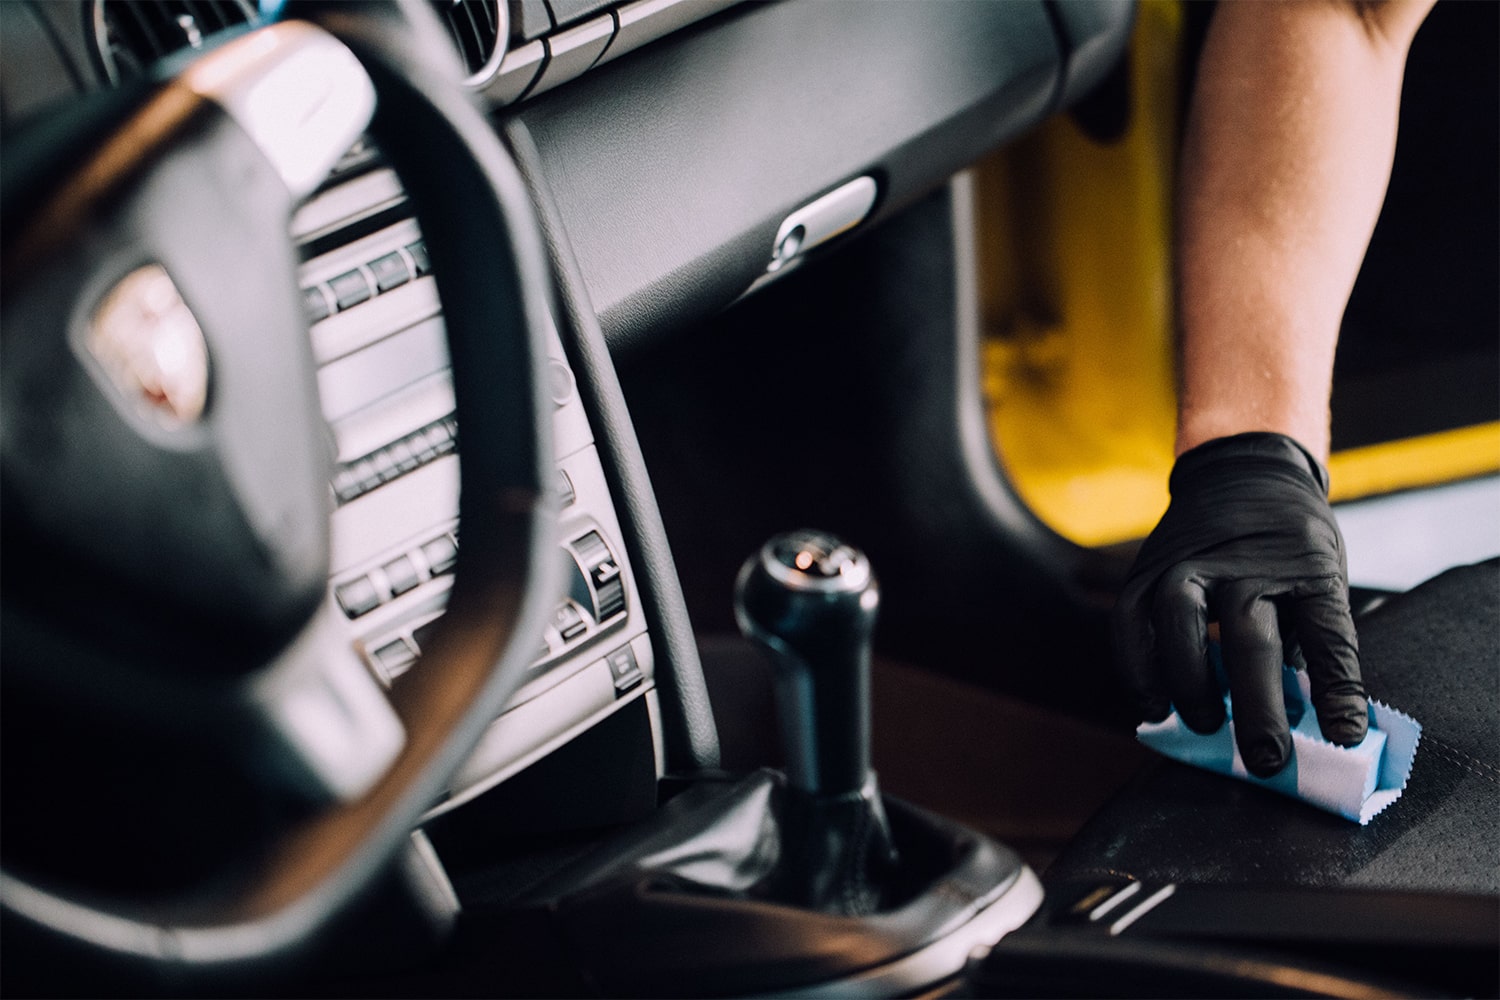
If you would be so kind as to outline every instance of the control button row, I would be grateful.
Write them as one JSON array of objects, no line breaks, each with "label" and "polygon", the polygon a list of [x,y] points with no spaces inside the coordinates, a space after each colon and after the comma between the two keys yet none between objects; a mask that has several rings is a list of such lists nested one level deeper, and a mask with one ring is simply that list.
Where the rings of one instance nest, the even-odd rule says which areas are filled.
[{"label": "control button row", "polygon": [[[429,648],[436,628],[441,618],[440,614],[412,630],[391,637],[374,647],[365,649],[365,658],[380,679],[388,685],[413,668]],[[631,647],[628,643],[605,656],[617,697],[625,694],[642,684],[646,680]],[[552,653],[549,646],[539,651],[538,661],[544,660]],[[533,673],[538,673],[546,668],[533,667]]]},{"label": "control button row", "polygon": [[389,291],[432,271],[424,241],[418,240],[321,283],[302,289],[307,314],[310,322],[315,323],[367,301],[377,295]]},{"label": "control button row", "polygon": [[384,484],[456,450],[457,444],[457,419],[450,414],[420,428],[369,454],[342,464],[332,482],[333,493],[340,504],[348,503]]},{"label": "control button row", "polygon": [[447,532],[430,539],[413,549],[360,576],[335,586],[335,598],[347,617],[353,619],[363,616],[382,604],[414,589],[427,580],[452,572],[457,560],[458,546],[456,532]]}]

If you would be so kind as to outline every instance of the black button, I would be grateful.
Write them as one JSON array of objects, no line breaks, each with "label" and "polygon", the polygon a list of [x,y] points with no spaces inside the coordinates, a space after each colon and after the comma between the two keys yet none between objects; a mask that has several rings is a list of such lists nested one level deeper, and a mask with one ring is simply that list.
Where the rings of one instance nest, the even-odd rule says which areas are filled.
[{"label": "black button", "polygon": [[396,462],[389,449],[382,449],[369,456],[369,460],[372,464],[376,476],[383,482],[395,478]]},{"label": "black button", "polygon": [[349,618],[356,618],[376,608],[380,603],[380,599],[373,583],[368,577],[361,577],[340,586],[335,590],[338,602]]},{"label": "black button", "polygon": [[428,442],[425,432],[420,430],[407,436],[405,440],[419,465],[425,464],[437,457],[436,449]]},{"label": "black button", "polygon": [[403,439],[391,445],[391,450],[396,461],[398,470],[403,473],[410,471],[418,467],[421,463],[414,451],[409,439]]},{"label": "black button", "polygon": [[327,295],[320,285],[304,289],[303,290],[305,308],[309,321],[315,323],[332,315],[332,307]]},{"label": "black button", "polygon": [[421,548],[421,552],[426,559],[431,573],[435,575],[443,573],[452,569],[456,562],[457,552],[457,545],[449,536],[444,535],[424,544]]},{"label": "black button", "polygon": [[587,627],[586,623],[580,611],[570,602],[559,606],[554,616],[554,624],[565,641],[569,641],[584,633]]},{"label": "black button", "polygon": [[421,582],[413,562],[406,556],[402,556],[383,566],[393,594],[400,595],[415,588]]},{"label": "black button", "polygon": [[393,680],[412,666],[418,658],[415,649],[403,639],[398,638],[377,648],[372,655],[378,667],[388,679]]},{"label": "black button", "polygon": [[330,280],[328,284],[333,293],[340,310],[348,309],[371,298],[371,289],[362,272],[355,270],[340,275]]},{"label": "black button", "polygon": [[431,273],[431,264],[424,241],[418,241],[408,245],[404,248],[410,255],[415,266],[418,277]]},{"label": "black button", "polygon": [[596,588],[596,609],[599,621],[603,622],[625,611],[625,600],[622,582],[617,577],[614,581]]},{"label": "black button", "polygon": [[591,567],[597,563],[611,558],[611,553],[597,532],[591,531],[586,534],[574,540],[572,545],[585,566]]},{"label": "black button", "polygon": [[398,252],[393,252],[367,263],[368,267],[374,276],[378,290],[383,293],[408,282],[412,277],[405,259]]},{"label": "black button", "polygon": [[590,579],[596,589],[601,589],[618,581],[621,571],[616,562],[611,557],[607,557],[590,567]]},{"label": "black button", "polygon": [[450,430],[444,421],[437,421],[424,428],[421,433],[427,446],[432,449],[438,454],[444,454],[452,450],[454,445],[453,436]]},{"label": "black button", "polygon": [[341,502],[347,502],[360,494],[359,484],[351,468],[345,467],[338,472],[333,481],[332,486],[335,494]]},{"label": "black button", "polygon": [[361,492],[367,492],[377,487],[385,481],[378,470],[372,456],[353,463],[352,470],[357,480]]},{"label": "black button", "polygon": [[640,670],[632,650],[628,645],[608,655],[607,660],[617,692],[622,693],[640,684],[645,678]]}]

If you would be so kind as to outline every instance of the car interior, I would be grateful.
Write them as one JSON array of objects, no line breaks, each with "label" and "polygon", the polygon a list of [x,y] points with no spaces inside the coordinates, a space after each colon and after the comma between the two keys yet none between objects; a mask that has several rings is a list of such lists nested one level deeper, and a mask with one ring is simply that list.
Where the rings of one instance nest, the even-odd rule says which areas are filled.
[{"label": "car interior", "polygon": [[0,549],[0,989],[8,996],[1493,996],[1500,993],[1500,228],[1499,4],[1442,0],[1412,46],[1390,193],[1340,335],[1329,466],[1370,692],[1424,726],[1404,795],[1366,826],[1151,754],[1112,663],[1108,615],[1136,548],[1165,508],[1173,458],[1172,179],[1187,96],[1212,4],[1163,0],[15,0],[0,5]]}]

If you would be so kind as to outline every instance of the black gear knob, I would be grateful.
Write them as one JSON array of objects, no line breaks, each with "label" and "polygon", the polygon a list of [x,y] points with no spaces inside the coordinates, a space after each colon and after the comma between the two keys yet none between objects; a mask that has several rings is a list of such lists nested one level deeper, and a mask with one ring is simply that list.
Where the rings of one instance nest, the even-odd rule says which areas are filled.
[{"label": "black gear knob", "polygon": [[865,554],[825,532],[802,530],[775,536],[745,562],[737,578],[735,600],[736,620],[745,636],[767,648],[775,664],[775,681],[790,786],[819,797],[833,797],[861,792],[870,771],[870,646],[879,601],[878,587]]}]

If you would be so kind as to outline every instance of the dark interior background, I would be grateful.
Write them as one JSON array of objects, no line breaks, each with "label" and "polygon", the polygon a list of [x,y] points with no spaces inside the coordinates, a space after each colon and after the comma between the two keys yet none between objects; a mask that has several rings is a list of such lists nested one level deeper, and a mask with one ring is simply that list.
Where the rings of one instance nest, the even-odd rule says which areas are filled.
[{"label": "dark interior background", "polygon": [[1500,419],[1500,135],[1500,64],[1500,3],[1440,0],[1416,37],[1408,61],[1395,163],[1386,202],[1346,315],[1336,361],[1332,418],[1333,448],[1342,449]]}]

